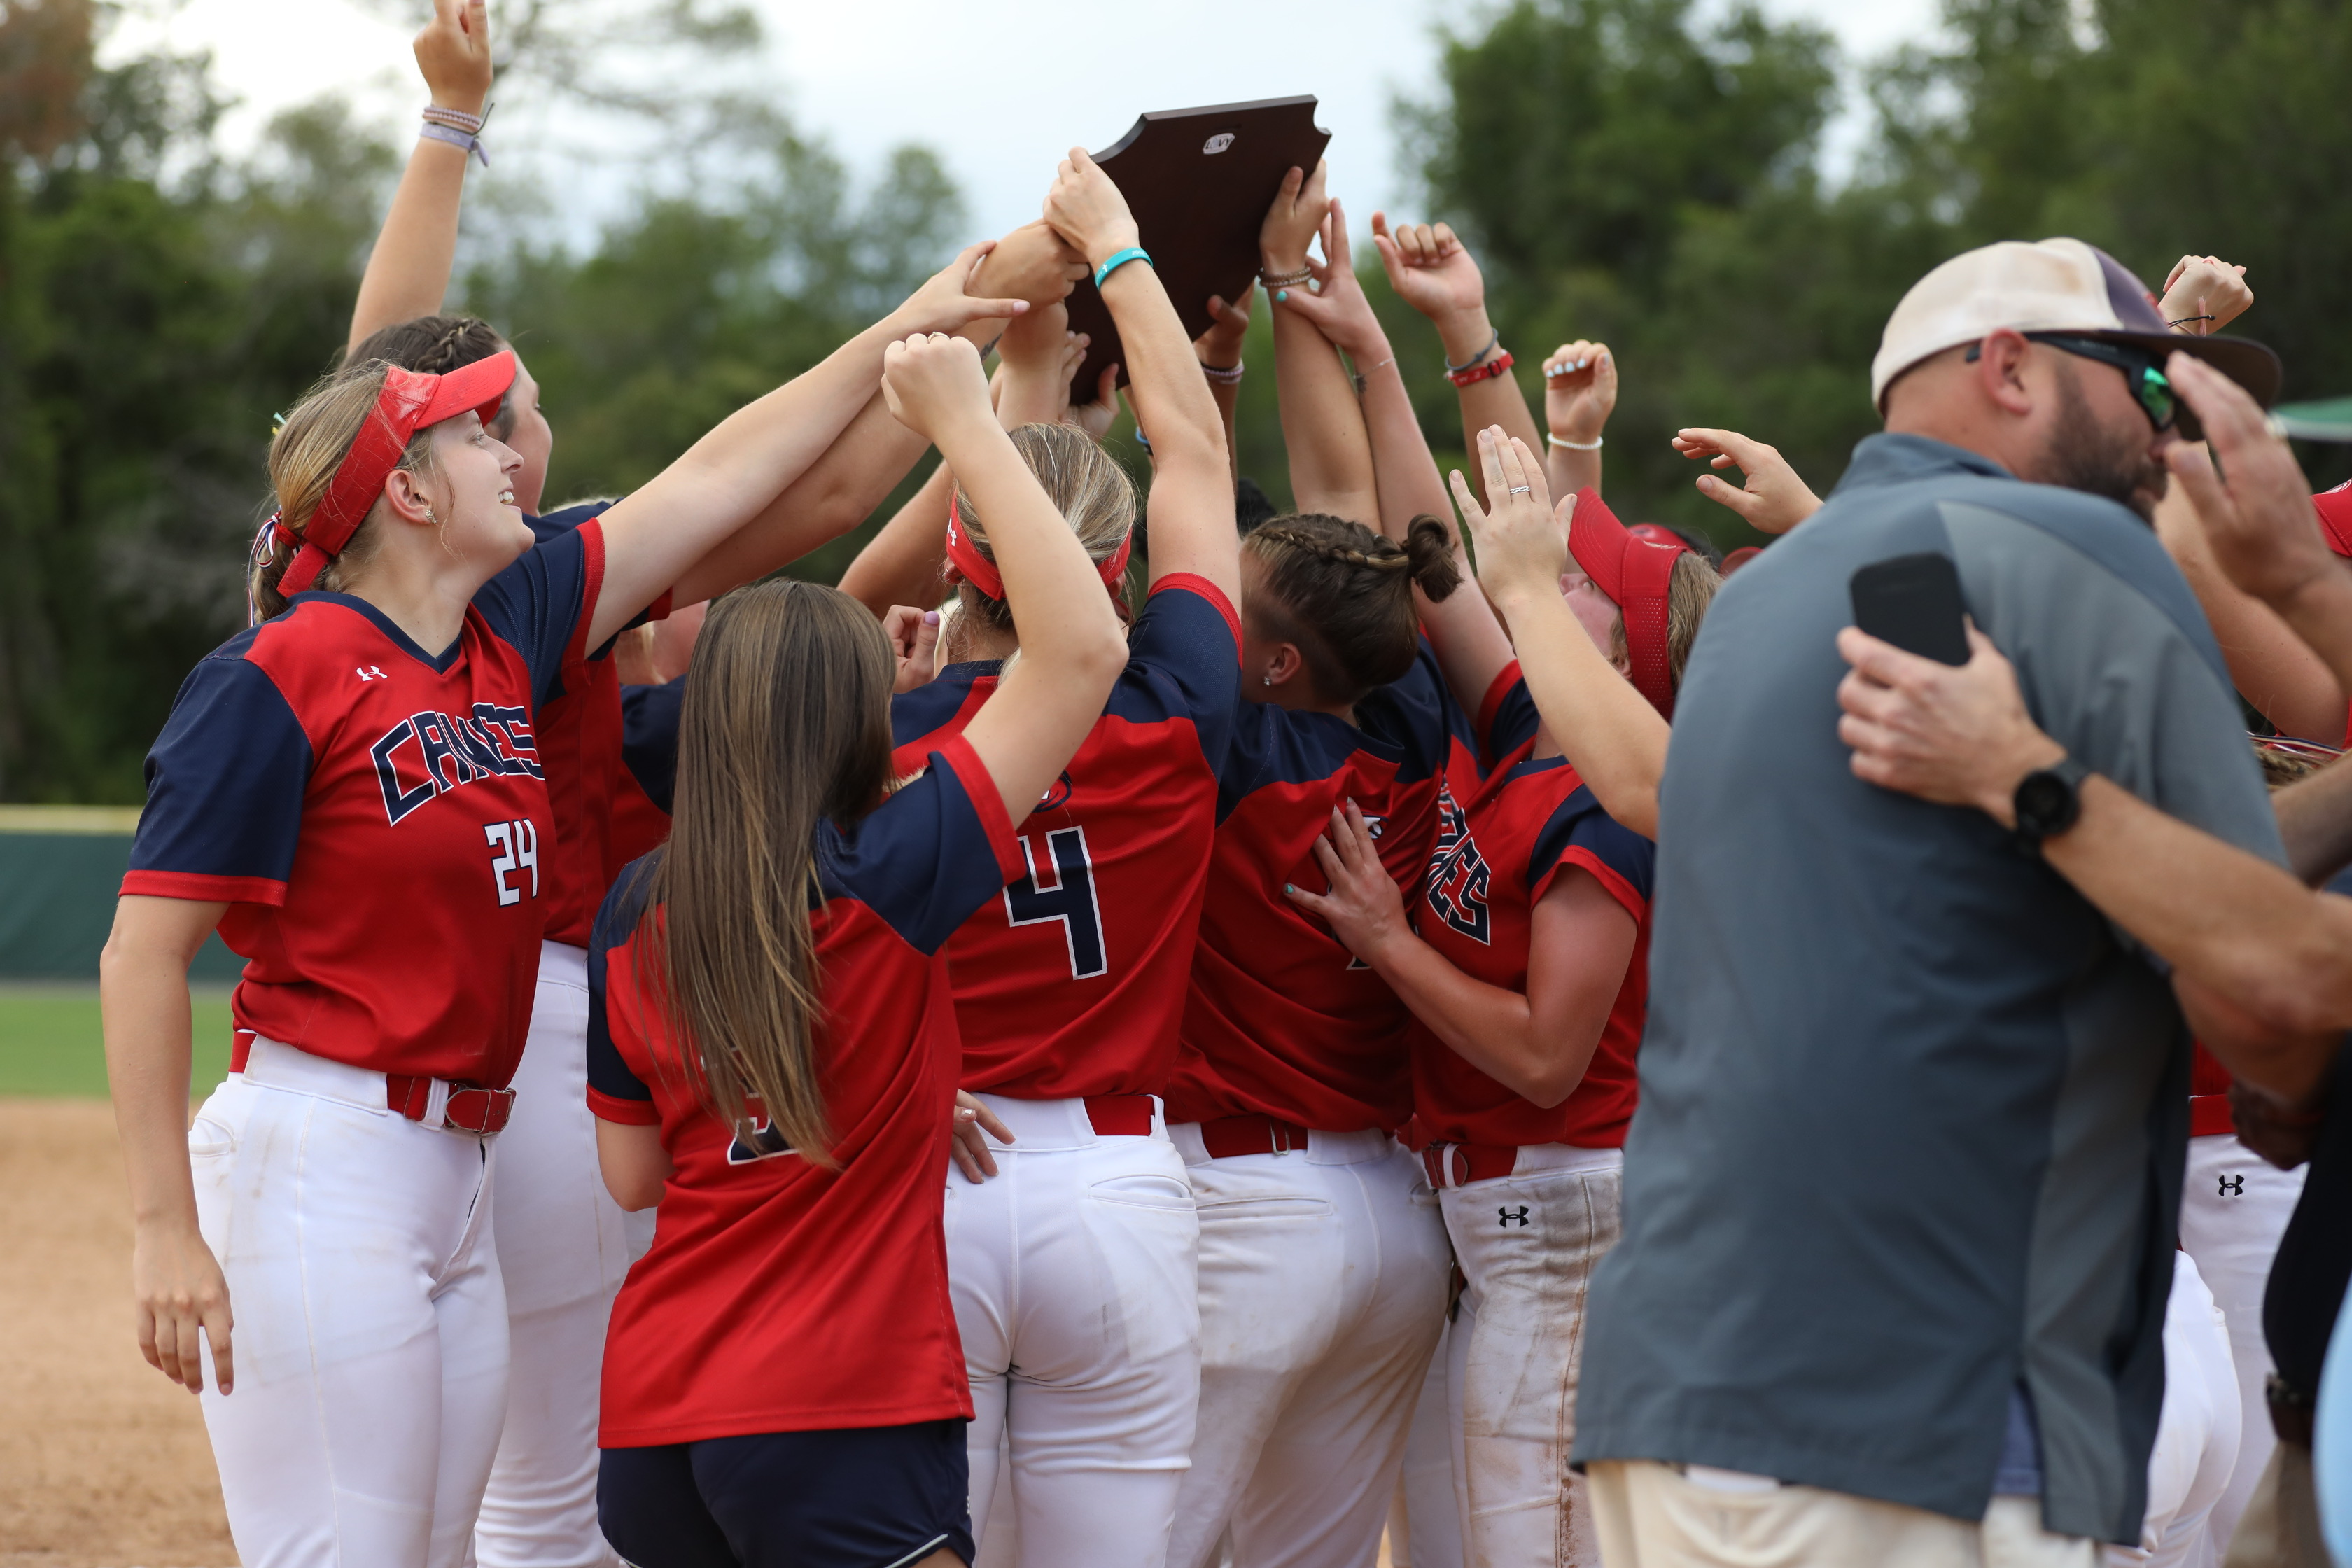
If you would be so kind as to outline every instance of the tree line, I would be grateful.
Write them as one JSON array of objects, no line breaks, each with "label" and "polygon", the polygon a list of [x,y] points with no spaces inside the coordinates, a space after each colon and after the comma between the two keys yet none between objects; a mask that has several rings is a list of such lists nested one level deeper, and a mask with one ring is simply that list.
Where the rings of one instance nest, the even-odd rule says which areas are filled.
[{"label": "tree line", "polygon": [[[1439,88],[1427,101],[1400,104],[1428,215],[1455,222],[1486,267],[1492,311],[1534,396],[1548,348],[1578,336],[1611,342],[1625,383],[1607,448],[1610,496],[1622,513],[1707,530],[1725,546],[1756,542],[1695,491],[1665,437],[1685,424],[1728,425],[1779,446],[1820,490],[1835,482],[1855,441],[1875,428],[1865,370],[1894,300],[1935,261],[1986,239],[2077,234],[2155,281],[2186,251],[2246,263],[2258,303],[2241,328],[2281,350],[2291,398],[2352,393],[2352,323],[2342,308],[2352,247],[2352,8],[2338,0],[1945,0],[1948,37],[1850,69],[1822,29],[1677,0],[1520,0],[1436,38]],[[331,363],[402,151],[328,101],[280,114],[256,152],[233,158],[217,144],[222,105],[202,58],[160,55],[100,68],[92,0],[0,0],[0,800],[138,802],[141,759],[188,667],[242,623],[241,568],[263,494],[270,418]],[[585,246],[512,237],[473,257],[454,301],[494,321],[524,349],[559,434],[549,500],[621,492],[646,479],[724,414],[810,364],[951,252],[967,221],[960,193],[935,153],[905,146],[863,184],[770,104],[720,113],[730,177],[648,194]],[[1462,438],[1433,334],[1369,277],[1441,455]],[[1252,376],[1240,404],[1240,466],[1281,506],[1289,499],[1270,375]],[[1869,123],[1850,171],[1830,178],[1822,137],[1849,86],[1866,95]],[[757,25],[731,8],[703,31],[740,55]],[[828,579],[847,561],[862,532],[795,568]],[[2346,477],[2341,453],[2305,449],[2315,485]],[[1141,474],[1146,460],[1123,420],[1110,439]],[[1250,358],[1271,363],[1261,296]]]}]

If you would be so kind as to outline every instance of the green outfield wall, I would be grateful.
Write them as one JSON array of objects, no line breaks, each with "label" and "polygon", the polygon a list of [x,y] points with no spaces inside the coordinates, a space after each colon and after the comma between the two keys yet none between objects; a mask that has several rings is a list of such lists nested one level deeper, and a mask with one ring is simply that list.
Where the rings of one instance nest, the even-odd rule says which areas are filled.
[{"label": "green outfield wall", "polygon": [[[136,808],[0,805],[0,979],[95,980],[139,816]],[[215,936],[209,938],[189,972],[195,981],[234,981],[242,964]]]}]

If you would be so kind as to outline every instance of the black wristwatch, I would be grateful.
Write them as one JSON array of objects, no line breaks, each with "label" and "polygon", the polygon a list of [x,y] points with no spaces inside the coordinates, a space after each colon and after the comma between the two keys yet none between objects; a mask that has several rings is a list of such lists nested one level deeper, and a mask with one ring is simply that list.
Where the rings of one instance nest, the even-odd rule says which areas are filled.
[{"label": "black wristwatch", "polygon": [[2038,854],[2043,839],[2064,833],[2074,825],[2080,814],[2079,790],[2082,781],[2095,770],[2069,755],[2050,767],[2028,773],[2017,785],[2013,796],[2014,835],[2023,849]]}]

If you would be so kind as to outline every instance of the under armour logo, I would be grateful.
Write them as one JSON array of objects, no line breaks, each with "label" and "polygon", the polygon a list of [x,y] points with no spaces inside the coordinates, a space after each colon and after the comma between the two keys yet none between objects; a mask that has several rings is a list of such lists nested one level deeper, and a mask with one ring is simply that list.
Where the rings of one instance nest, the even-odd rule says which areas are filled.
[{"label": "under armour logo", "polygon": [[373,666],[355,667],[355,672],[362,682],[384,679],[388,679],[379,667]]},{"label": "under armour logo", "polygon": [[1528,1224],[1528,1205],[1519,1205],[1515,1211],[1507,1207],[1498,1207],[1500,1225],[1506,1228],[1515,1223],[1525,1228]]},{"label": "under armour logo", "polygon": [[2219,1195],[2225,1196],[2242,1195],[2244,1175],[2232,1175],[2225,1174],[2219,1176]]}]

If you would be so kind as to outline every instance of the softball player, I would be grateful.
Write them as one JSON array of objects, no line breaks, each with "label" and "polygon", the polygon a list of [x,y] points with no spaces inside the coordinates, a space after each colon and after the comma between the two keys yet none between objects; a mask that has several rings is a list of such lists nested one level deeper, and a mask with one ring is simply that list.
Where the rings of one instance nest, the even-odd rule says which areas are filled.
[{"label": "softball player", "polygon": [[[722,425],[644,491],[537,551],[510,489],[521,458],[484,430],[517,374],[506,354],[436,377],[365,364],[324,384],[290,414],[271,447],[278,505],[254,591],[267,619],[198,665],[149,759],[150,797],[104,963],[109,1053],[139,1226],[133,1268],[142,1348],[159,1368],[202,1392],[198,1335],[210,1339],[217,1373],[205,1402],[234,1535],[249,1563],[463,1562],[504,1414],[508,1336],[490,1202],[490,1137],[508,1123],[547,917],[541,850],[553,821],[533,718],[566,667],[603,642],[826,449],[878,378],[883,343],[900,330],[1014,312],[1018,303],[966,300],[969,252],[891,319]],[[246,958],[232,1075],[188,1131],[185,962],[214,926]],[[231,1307],[247,1375],[232,1379]]]},{"label": "softball player", "polygon": [[[535,720],[551,798],[552,830],[539,849],[548,921],[528,1047],[517,1069],[518,1110],[504,1136],[507,1172],[495,1194],[513,1345],[508,1420],[479,1518],[478,1551],[487,1568],[584,1568],[612,1560],[595,1521],[595,1381],[609,1307],[631,1260],[644,1250],[653,1216],[625,1220],[596,1173],[593,1124],[583,1100],[586,953],[592,921],[618,868],[657,844],[667,825],[641,785],[614,661],[600,646],[569,666]],[[434,314],[446,290],[469,149],[435,112],[479,110],[490,79],[487,16],[478,1],[439,0],[415,48],[435,104],[371,256],[354,313],[348,362],[383,359],[410,370],[439,374],[509,349],[487,323]],[[688,604],[770,571],[858,523],[919,454],[922,441],[889,416],[877,394],[825,455],[735,539],[680,578]],[[528,370],[518,359],[516,384],[491,426],[524,457],[514,489],[537,538],[551,542],[604,509],[599,502],[538,515],[554,438]],[[1033,247],[1025,255],[989,256],[990,277],[1014,290],[1055,298],[1066,285],[1052,257]],[[650,718],[667,724],[674,745],[676,702],[653,701]]]},{"label": "softball player", "polygon": [[[1129,661],[1087,741],[1038,803],[1020,837],[1020,874],[948,944],[964,1050],[963,1081],[1015,1134],[992,1145],[1001,1174],[982,1184],[950,1178],[946,1217],[950,1279],[977,1415],[970,1432],[971,1498],[978,1528],[995,1485],[1001,1438],[1009,1457],[1022,1561],[1155,1568],[1164,1560],[1178,1487],[1192,1447],[1199,1374],[1193,1200],[1156,1098],[1168,1089],[1198,922],[1222,756],[1233,720],[1240,639],[1233,485],[1218,416],[1176,313],[1136,242],[1135,224],[1116,187],[1083,152],[1073,150],[1046,200],[1046,218],[1095,267],[1129,359],[1133,406],[1152,441],[1150,592],[1133,625]],[[1129,555],[1134,490],[1114,460],[1075,427],[1031,424],[1013,434],[1099,568],[1104,591],[1117,594]],[[959,640],[1004,657],[1019,649],[1023,633],[1002,602],[986,510],[959,488],[946,542],[963,601]],[[995,663],[962,663],[893,703],[902,767],[963,730],[1006,678]]]},{"label": "softball player", "polygon": [[[1457,1458],[1470,1563],[1599,1563],[1580,1478],[1569,1471],[1584,1283],[1617,1233],[1622,1142],[1635,1099],[1633,1062],[1646,1005],[1645,948],[1654,846],[1610,819],[1550,740],[1516,669],[1504,672],[1482,700],[1475,728],[1492,765],[1484,779],[1449,776],[1416,930],[1352,806],[1320,851],[1333,891],[1293,896],[1330,921],[1351,948],[1392,983],[1415,1013],[1415,1130],[1468,1286],[1449,1344],[1448,1379],[1461,1410]],[[1589,634],[1605,649],[1620,617],[1633,683],[1671,701],[1674,674],[1666,657],[1667,589],[1678,553],[1631,536],[1589,490],[1580,500],[1569,545],[1579,568],[1566,595]],[[1478,438],[1489,496],[1549,510],[1532,454],[1489,430]],[[1484,518],[1457,474],[1455,499],[1475,523]]]},{"label": "softball player", "polygon": [[625,876],[605,906],[594,948],[589,1089],[614,1194],[632,1208],[660,1202],[659,1232],[615,1304],[604,1368],[601,1505],[606,1535],[644,1568],[789,1564],[824,1568],[971,1560],[962,1427],[972,1408],[949,1298],[940,1221],[949,1119],[961,1056],[943,944],[1023,867],[1015,832],[1088,734],[1127,658],[1121,628],[1085,552],[994,419],[976,352],[942,335],[892,348],[887,384],[901,416],[932,435],[990,519],[1006,599],[1039,627],[992,702],[925,756],[921,777],[892,792],[887,703],[896,672],[888,641],[867,612],[834,588],[776,581],[733,595],[713,611],[684,701],[671,844]]}]

